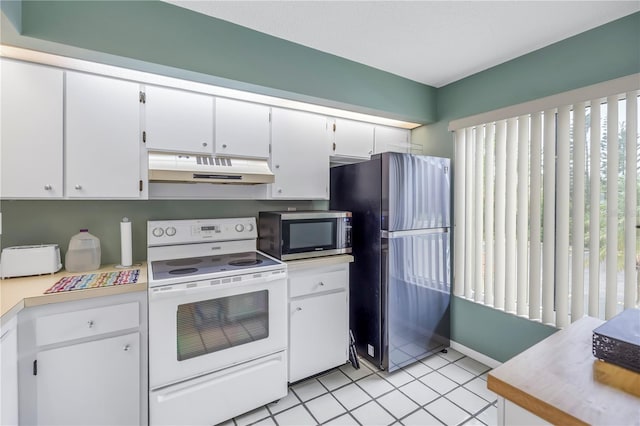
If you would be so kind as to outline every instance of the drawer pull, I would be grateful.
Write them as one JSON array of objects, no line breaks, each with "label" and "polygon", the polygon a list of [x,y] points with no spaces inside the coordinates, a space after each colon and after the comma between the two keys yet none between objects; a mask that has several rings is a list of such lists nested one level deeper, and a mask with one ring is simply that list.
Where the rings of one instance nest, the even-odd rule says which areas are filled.
[{"label": "drawer pull", "polygon": [[130,350],[130,345],[128,344],[126,344],[123,348],[124,351],[126,352]]},{"label": "drawer pull", "polygon": [[324,282],[320,281],[322,282],[319,282],[319,286],[324,286],[325,285]]},{"label": "drawer pull", "polygon": [[89,328],[93,328],[94,324],[94,321],[93,320],[89,320],[88,322],[88,326]]},{"label": "drawer pull", "polygon": [[302,311],[302,308],[301,307],[297,307],[296,310],[297,311]]}]

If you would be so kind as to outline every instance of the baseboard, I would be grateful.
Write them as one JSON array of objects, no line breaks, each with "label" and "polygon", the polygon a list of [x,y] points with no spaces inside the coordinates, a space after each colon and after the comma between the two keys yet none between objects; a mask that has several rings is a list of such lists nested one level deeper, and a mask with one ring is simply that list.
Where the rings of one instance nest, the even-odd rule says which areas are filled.
[{"label": "baseboard", "polygon": [[492,368],[499,367],[502,363],[481,353],[474,350],[454,341],[450,341],[450,348],[459,352],[467,356]]}]

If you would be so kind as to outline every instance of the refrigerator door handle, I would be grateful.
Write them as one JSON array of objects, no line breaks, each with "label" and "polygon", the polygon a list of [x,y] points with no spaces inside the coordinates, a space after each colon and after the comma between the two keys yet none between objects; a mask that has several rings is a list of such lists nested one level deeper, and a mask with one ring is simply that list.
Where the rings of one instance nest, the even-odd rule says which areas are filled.
[{"label": "refrigerator door handle", "polygon": [[389,238],[387,239],[400,238],[410,236],[415,236],[432,234],[449,233],[449,227],[442,227],[444,228],[439,228],[417,229],[413,230],[393,231],[381,230],[380,238]]}]

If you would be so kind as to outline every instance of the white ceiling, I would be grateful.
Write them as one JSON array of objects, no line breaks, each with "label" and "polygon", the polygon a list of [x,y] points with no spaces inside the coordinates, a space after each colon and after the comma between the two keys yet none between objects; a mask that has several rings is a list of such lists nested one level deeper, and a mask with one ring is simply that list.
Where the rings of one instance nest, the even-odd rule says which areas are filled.
[{"label": "white ceiling", "polygon": [[640,10],[640,0],[619,1],[399,1],[272,1],[168,0],[173,4],[376,68],[432,86],[439,87],[598,26]]}]

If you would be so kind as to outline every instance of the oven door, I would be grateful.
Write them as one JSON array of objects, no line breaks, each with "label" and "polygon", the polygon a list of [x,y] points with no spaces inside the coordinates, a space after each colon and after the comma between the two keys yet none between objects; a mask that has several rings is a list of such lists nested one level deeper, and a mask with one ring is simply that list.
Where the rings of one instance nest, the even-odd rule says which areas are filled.
[{"label": "oven door", "polygon": [[266,274],[240,282],[212,285],[209,280],[154,288],[149,288],[149,353],[150,387],[153,389],[205,374],[285,349],[287,341],[287,319],[286,272]]},{"label": "oven door", "polygon": [[282,238],[281,259],[289,260],[347,253],[351,253],[351,217],[328,217],[326,218],[283,219],[281,228]]}]

